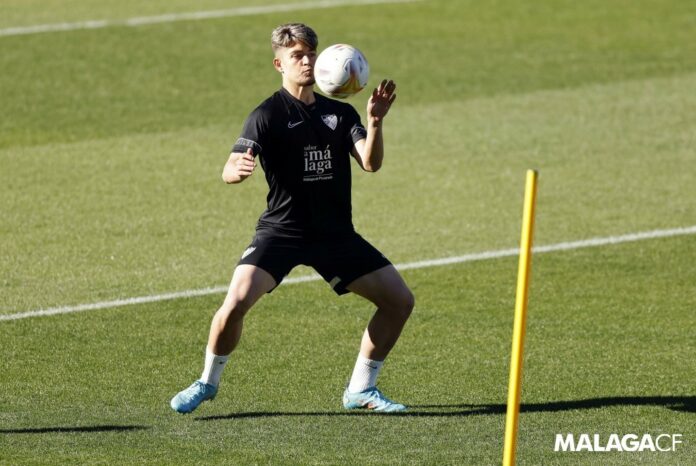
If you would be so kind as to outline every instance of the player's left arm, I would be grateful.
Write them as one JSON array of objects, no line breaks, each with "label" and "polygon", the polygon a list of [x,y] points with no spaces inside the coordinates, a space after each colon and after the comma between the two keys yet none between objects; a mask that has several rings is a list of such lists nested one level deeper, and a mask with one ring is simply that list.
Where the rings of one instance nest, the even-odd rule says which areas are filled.
[{"label": "player's left arm", "polygon": [[368,101],[367,108],[367,133],[366,137],[355,142],[351,150],[352,154],[356,159],[363,170],[370,172],[375,172],[380,169],[383,160],[384,152],[382,129],[383,121],[396,97],[395,90],[397,85],[391,80],[383,80],[378,87],[374,90]]}]

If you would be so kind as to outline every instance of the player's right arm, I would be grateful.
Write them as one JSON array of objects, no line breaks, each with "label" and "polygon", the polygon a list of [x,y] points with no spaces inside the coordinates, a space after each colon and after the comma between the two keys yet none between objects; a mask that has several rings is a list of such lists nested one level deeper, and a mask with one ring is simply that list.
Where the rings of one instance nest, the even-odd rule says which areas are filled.
[{"label": "player's right arm", "polygon": [[232,152],[229,157],[223,169],[222,176],[223,181],[228,184],[234,184],[242,182],[252,174],[256,166],[252,149],[250,147],[245,153],[239,152]]},{"label": "player's right arm", "polygon": [[251,112],[245,121],[240,135],[233,145],[231,151],[230,155],[223,169],[222,178],[227,184],[234,184],[242,182],[252,174],[256,166],[255,156],[259,156],[264,152],[263,147],[267,145],[270,133],[270,120],[272,115],[273,107],[271,98],[269,98]]}]

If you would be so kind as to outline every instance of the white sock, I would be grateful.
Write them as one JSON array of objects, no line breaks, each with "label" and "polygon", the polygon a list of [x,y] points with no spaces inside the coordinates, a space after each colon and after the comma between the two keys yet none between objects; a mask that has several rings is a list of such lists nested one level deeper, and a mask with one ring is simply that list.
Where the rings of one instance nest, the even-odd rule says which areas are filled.
[{"label": "white sock", "polygon": [[219,356],[214,354],[210,349],[206,348],[206,352],[204,369],[200,379],[203,382],[211,385],[218,386],[222,372],[230,356]]},{"label": "white sock", "polygon": [[359,354],[356,363],[351,379],[348,386],[348,391],[354,393],[361,392],[369,388],[376,386],[376,380],[383,365],[384,361],[377,361],[366,358]]}]

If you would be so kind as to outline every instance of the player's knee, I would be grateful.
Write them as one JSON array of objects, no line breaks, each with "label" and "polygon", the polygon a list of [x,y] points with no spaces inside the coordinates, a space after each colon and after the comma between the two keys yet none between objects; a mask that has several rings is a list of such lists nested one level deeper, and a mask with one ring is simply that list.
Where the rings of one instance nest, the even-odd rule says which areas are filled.
[{"label": "player's knee", "polygon": [[415,296],[407,287],[404,293],[402,305],[404,310],[405,317],[408,318],[411,314],[415,306]]},{"label": "player's knee", "polygon": [[227,320],[241,320],[251,308],[254,302],[249,297],[242,295],[233,295],[227,297],[218,311],[219,314]]},{"label": "player's knee", "polygon": [[392,313],[396,314],[400,319],[405,321],[410,317],[415,305],[415,298],[412,292],[406,287],[403,288],[392,297]]}]

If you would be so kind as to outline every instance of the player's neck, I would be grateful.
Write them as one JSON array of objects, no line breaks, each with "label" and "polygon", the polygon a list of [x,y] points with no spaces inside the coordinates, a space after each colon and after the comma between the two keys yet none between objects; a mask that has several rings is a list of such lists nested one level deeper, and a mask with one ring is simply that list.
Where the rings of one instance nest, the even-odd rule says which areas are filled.
[{"label": "player's neck", "polygon": [[293,83],[283,82],[283,87],[294,97],[302,102],[307,105],[312,105],[315,101],[315,96],[313,90],[313,85],[307,86],[300,86]]}]

